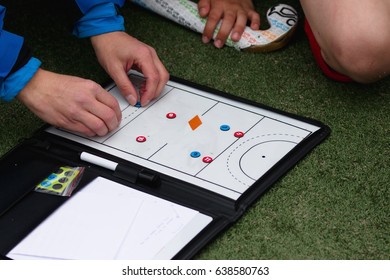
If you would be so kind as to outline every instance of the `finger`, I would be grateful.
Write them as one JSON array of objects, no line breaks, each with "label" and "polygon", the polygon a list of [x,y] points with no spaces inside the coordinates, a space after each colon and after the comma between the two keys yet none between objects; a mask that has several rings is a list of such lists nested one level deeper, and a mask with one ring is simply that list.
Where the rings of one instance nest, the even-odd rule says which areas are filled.
[{"label": "finger", "polygon": [[88,129],[90,129],[95,135],[102,136],[106,135],[110,130],[109,129],[104,121],[94,113],[90,112],[85,112],[79,116],[78,121],[85,125]]},{"label": "finger", "polygon": [[163,89],[168,81],[170,76],[168,71],[167,70],[164,65],[158,57],[156,52],[154,50],[153,54],[155,65],[159,74],[159,83],[158,83],[154,97],[155,98],[157,98],[161,93]]},{"label": "finger", "polygon": [[100,103],[102,105],[95,105],[92,111],[89,112],[89,114],[84,116],[84,120],[82,120],[85,124],[87,126],[97,134],[101,136],[106,134],[114,129],[118,127],[119,123],[115,116],[115,112],[106,106]]},{"label": "finger", "polygon": [[252,30],[259,30],[260,28],[260,16],[257,12],[253,11],[251,11],[248,13],[248,17],[251,23],[250,26]]},{"label": "finger", "polygon": [[211,8],[210,1],[211,0],[200,0],[198,3],[198,9],[199,15],[203,18],[207,17],[210,11],[210,6]]},{"label": "finger", "polygon": [[225,42],[229,35],[235,23],[236,19],[236,14],[232,12],[227,11],[224,15],[220,29],[215,39],[214,44],[217,48],[222,48],[225,43]]},{"label": "finger", "polygon": [[231,33],[231,39],[236,42],[239,41],[244,31],[246,26],[247,20],[246,14],[242,11],[239,11],[237,14],[236,22],[235,23]]},{"label": "finger", "polygon": [[146,106],[156,95],[157,88],[159,84],[160,80],[160,76],[157,68],[153,59],[153,51],[148,48],[147,50],[147,55],[141,55],[143,58],[141,62],[136,64],[137,70],[138,68],[145,78],[145,83],[141,86],[140,91],[141,105]]},{"label": "finger", "polygon": [[65,111],[59,109],[50,108],[50,106],[47,106],[48,110],[46,111],[44,115],[39,115],[42,119],[55,126],[61,128],[88,136],[94,136],[97,134],[82,122],[75,118],[80,118],[81,113],[73,113],[69,114],[68,108],[67,106]]},{"label": "finger", "polygon": [[115,82],[119,89],[121,93],[126,99],[130,104],[134,106],[137,102],[138,100],[138,95],[125,70],[121,67],[118,67],[111,72],[111,77]]},{"label": "finger", "polygon": [[145,75],[145,80],[143,85],[141,86],[140,91],[140,98],[141,106],[147,106],[150,102],[152,100],[158,95],[157,89],[159,84],[159,79],[158,74],[150,75],[143,74]]},{"label": "finger", "polygon": [[219,11],[215,10],[211,10],[207,19],[207,20],[203,33],[202,39],[203,43],[208,43],[213,37],[214,32],[218,24],[222,17],[222,10]]},{"label": "finger", "polygon": [[[96,99],[92,101],[87,103],[85,109],[81,111],[78,115],[75,120],[81,122],[96,134],[100,136],[106,135],[110,131],[118,127],[119,123],[117,116],[116,111],[102,102],[114,103],[110,100],[110,96],[108,92],[104,91],[96,94]],[[118,107],[120,105],[116,104]],[[100,101],[103,100],[103,102]]]},{"label": "finger", "polygon": [[66,125],[64,125],[61,127],[67,130],[82,134],[87,136],[90,137],[96,136],[96,133],[80,122],[73,122]]},{"label": "finger", "polygon": [[119,125],[120,122],[122,117],[122,113],[120,109],[119,104],[116,98],[106,91],[107,90],[102,89],[101,93],[96,95],[97,100],[106,106],[111,110],[114,112],[114,116],[112,116],[113,119],[110,125],[107,126],[111,129],[109,130],[111,130],[115,128]]},{"label": "finger", "polygon": [[[86,111],[82,111],[79,109],[76,115],[75,110],[67,110],[63,111],[59,110],[54,110],[52,111],[48,110],[43,118],[43,119],[47,119],[47,122],[55,126],[60,128],[89,136],[95,136],[97,132],[95,132],[87,126],[84,120],[87,120],[89,113]],[[68,109],[70,108],[65,108]]]}]

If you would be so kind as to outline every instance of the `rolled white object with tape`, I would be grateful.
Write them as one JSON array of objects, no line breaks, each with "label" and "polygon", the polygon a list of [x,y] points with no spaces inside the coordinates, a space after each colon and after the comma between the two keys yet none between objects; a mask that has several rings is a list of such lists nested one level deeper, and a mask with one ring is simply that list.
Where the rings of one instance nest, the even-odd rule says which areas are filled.
[{"label": "rolled white object with tape", "polygon": [[[286,45],[295,32],[298,21],[298,14],[294,8],[285,4],[278,4],[268,9],[266,16],[270,26],[268,30],[253,30],[249,27],[246,27],[241,38],[238,42],[231,41],[230,35],[226,41],[225,45],[241,50],[257,52],[264,52],[273,51],[281,48]],[[131,2],[154,12],[160,15],[192,30],[199,33],[203,33],[207,19],[199,16],[197,4],[189,0],[131,0]],[[219,23],[214,33],[214,39],[217,34],[221,23]]]}]

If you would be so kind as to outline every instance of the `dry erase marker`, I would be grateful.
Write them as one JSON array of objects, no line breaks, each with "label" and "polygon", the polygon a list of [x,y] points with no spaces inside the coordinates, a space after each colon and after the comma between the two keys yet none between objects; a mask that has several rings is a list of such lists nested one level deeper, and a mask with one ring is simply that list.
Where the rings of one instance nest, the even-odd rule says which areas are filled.
[{"label": "dry erase marker", "polygon": [[80,155],[80,159],[87,162],[91,163],[110,170],[115,171],[118,165],[118,163],[114,162],[98,156],[91,154],[87,152],[82,152]]},{"label": "dry erase marker", "polygon": [[80,155],[80,159],[89,163],[114,171],[113,176],[123,179],[132,183],[136,183],[138,181],[150,186],[157,186],[160,182],[159,175],[149,170],[144,169],[138,170],[136,168],[132,168],[126,165],[117,163],[118,162],[111,161],[101,157],[91,154],[87,152],[82,152]]},{"label": "dry erase marker", "polygon": [[114,171],[113,176],[123,179],[124,179],[130,182],[134,183],[137,181],[138,177],[138,170],[129,167],[119,163],[109,160],[106,159],[87,152],[82,152],[80,155],[80,159],[87,162],[104,168],[110,170]]}]

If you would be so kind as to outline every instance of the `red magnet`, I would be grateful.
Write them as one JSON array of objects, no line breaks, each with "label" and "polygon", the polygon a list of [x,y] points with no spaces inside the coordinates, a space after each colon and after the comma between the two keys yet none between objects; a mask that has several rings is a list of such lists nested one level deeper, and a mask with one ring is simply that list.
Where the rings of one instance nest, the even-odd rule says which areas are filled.
[{"label": "red magnet", "polygon": [[166,117],[169,119],[173,119],[176,118],[176,114],[174,112],[171,112],[167,113]]},{"label": "red magnet", "polygon": [[202,161],[205,163],[210,163],[214,160],[209,156],[204,156],[206,157],[203,157]]},{"label": "red magnet", "polygon": [[136,139],[136,141],[141,143],[146,141],[146,137],[144,136],[138,136]]},{"label": "red magnet", "polygon": [[238,131],[234,133],[234,136],[238,138],[240,138],[244,136],[244,132]]}]

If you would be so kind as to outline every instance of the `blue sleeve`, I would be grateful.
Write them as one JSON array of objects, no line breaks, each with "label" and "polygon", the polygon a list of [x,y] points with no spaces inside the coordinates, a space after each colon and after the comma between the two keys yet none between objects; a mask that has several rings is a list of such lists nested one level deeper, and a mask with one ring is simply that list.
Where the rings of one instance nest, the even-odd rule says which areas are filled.
[{"label": "blue sleeve", "polygon": [[75,0],[82,14],[87,14],[90,9],[95,6],[108,3],[111,3],[119,7],[122,7],[124,4],[125,0]]},{"label": "blue sleeve", "polygon": [[6,9],[2,6],[0,6],[0,65],[0,83],[7,77],[17,60],[20,51],[23,45],[24,39],[18,35],[10,33],[4,30],[3,31],[4,18]]},{"label": "blue sleeve", "polygon": [[25,64],[25,65],[7,77],[0,85],[0,99],[6,101],[10,101],[16,97],[17,95],[26,85],[32,78],[41,65],[41,61],[33,57]]},{"label": "blue sleeve", "polygon": [[84,38],[105,33],[116,31],[124,31],[124,19],[119,13],[117,8],[122,6],[125,0],[119,0],[107,2],[107,0],[96,0],[92,1],[80,0],[76,0],[80,10],[83,14],[82,18],[76,22],[73,31],[74,35],[80,38]]},{"label": "blue sleeve", "polygon": [[[0,98],[7,101],[12,100],[29,81],[37,71],[41,63],[39,60],[24,52],[25,46],[23,37],[11,33],[3,30],[3,24],[6,9],[0,5]],[[123,18],[116,9],[123,6],[125,0],[67,0],[65,1],[72,2],[76,5],[81,17],[77,22],[74,27],[73,33],[80,38],[92,36],[115,31],[124,31],[124,22]]]},{"label": "blue sleeve", "polygon": [[30,54],[25,52],[24,42],[24,38],[3,30],[4,17],[6,9],[2,6],[0,6],[0,99],[8,101],[12,100],[26,84],[27,84],[38,69],[40,65],[40,61],[34,58],[32,58]]}]

